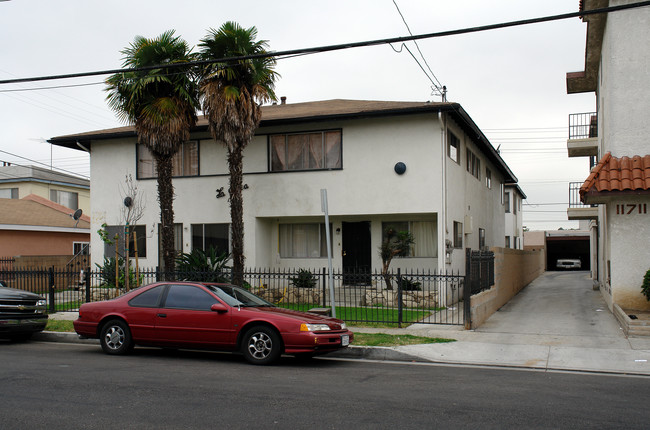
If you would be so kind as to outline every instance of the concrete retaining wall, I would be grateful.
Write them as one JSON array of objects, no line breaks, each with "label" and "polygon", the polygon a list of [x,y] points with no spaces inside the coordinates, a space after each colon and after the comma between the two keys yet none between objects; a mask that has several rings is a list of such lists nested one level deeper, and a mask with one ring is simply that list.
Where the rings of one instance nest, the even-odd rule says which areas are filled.
[{"label": "concrete retaining wall", "polygon": [[475,329],[481,325],[495,312],[510,300],[527,285],[545,271],[545,256],[543,250],[529,251],[495,247],[491,249],[495,255],[495,285],[489,290],[480,293],[471,297],[471,329]]}]

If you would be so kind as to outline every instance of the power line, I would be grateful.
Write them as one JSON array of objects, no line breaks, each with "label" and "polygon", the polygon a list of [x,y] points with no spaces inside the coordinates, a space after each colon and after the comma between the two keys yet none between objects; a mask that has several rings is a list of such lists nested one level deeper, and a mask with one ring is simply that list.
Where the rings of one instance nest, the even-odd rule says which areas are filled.
[{"label": "power line", "polygon": [[[429,75],[417,59],[406,45],[407,44],[402,43],[402,47],[406,48],[409,53],[416,62],[420,67],[427,77],[431,82],[436,92],[443,97],[444,102],[445,92],[444,88],[431,69],[418,44],[414,39],[414,43],[431,76]],[[393,4],[394,4],[400,16],[410,35],[413,36],[409,26],[396,1],[397,0],[393,0]],[[396,50],[390,45],[393,50],[397,52],[402,52]]]},{"label": "power line", "polygon": [[[55,169],[53,167],[44,163],[15,154],[2,150],[0,150],[0,152],[28,161],[34,163],[41,165],[42,165],[51,169]],[[59,168],[56,168],[57,170],[70,174],[77,176],[80,176],[86,179],[89,179],[89,177],[84,175],[79,175],[78,173]],[[17,164],[13,162],[9,163],[15,164]]]},{"label": "power line", "polygon": [[115,69],[67,74],[5,80],[0,80],[0,84],[29,82],[64,79],[144,71],[159,69],[181,68],[191,66],[199,66],[217,63],[222,63],[261,58],[293,56],[304,54],[312,54],[364,47],[368,47],[388,44],[459,35],[533,24],[562,20],[573,18],[650,6],[650,0],[635,3],[612,6],[585,11],[581,11],[549,16],[507,22],[425,34],[374,40],[291,50],[270,52],[269,53],[192,62],[125,69]]}]

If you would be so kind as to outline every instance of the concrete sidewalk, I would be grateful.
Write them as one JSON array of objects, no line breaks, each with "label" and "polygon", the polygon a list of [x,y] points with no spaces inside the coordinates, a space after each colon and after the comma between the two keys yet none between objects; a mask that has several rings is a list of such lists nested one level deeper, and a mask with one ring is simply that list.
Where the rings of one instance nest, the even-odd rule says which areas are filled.
[{"label": "concrete sidewalk", "polygon": [[[650,337],[626,337],[612,313],[608,309],[599,291],[594,291],[586,272],[547,272],[534,281],[476,330],[467,331],[458,326],[416,324],[400,329],[350,328],[356,332],[403,334],[456,339],[457,342],[393,347],[351,347],[329,355],[339,357],[383,360],[428,362],[467,365],[496,366],[571,371],[600,372],[620,374],[650,375]],[[77,342],[76,334],[42,333],[34,338],[40,340]],[[76,319],[77,313],[60,313],[49,316],[54,319]]]}]

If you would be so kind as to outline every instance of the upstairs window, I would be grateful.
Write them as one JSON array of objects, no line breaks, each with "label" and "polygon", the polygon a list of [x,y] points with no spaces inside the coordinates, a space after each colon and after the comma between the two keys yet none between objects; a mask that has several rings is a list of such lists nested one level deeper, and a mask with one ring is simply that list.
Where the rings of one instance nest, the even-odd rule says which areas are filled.
[{"label": "upstairs window", "polygon": [[338,169],[342,168],[342,143],[340,130],[302,133],[270,135],[269,139],[270,145],[270,170],[274,172],[281,171],[297,171]]},{"label": "upstairs window", "polygon": [[504,195],[504,199],[505,213],[509,213],[511,212],[510,203],[510,194],[509,192],[505,192]]},{"label": "upstairs window", "polygon": [[0,189],[0,198],[14,199],[18,199],[19,193],[18,188],[6,188],[4,189]]},{"label": "upstairs window", "polygon": [[74,192],[61,191],[57,190],[50,190],[50,200],[66,207],[74,210],[78,209],[78,193]]},{"label": "upstairs window", "polygon": [[480,159],[471,151],[467,148],[466,155],[467,155],[466,160],[466,165],[467,171],[475,177],[480,180],[480,170],[481,168],[480,163]]},{"label": "upstairs window", "polygon": [[[198,141],[190,141],[184,143],[173,157],[173,169],[172,173],[173,177],[194,176],[199,176],[199,148]],[[147,147],[138,143],[137,150],[137,175],[138,179],[156,178],[155,161],[153,155]]]},{"label": "upstairs window", "polygon": [[485,176],[486,187],[489,189],[491,189],[491,170],[488,168],[486,168],[486,178]]},{"label": "upstairs window", "polygon": [[448,155],[450,159],[457,163],[460,163],[460,142],[459,138],[455,136],[452,132],[448,131]]}]

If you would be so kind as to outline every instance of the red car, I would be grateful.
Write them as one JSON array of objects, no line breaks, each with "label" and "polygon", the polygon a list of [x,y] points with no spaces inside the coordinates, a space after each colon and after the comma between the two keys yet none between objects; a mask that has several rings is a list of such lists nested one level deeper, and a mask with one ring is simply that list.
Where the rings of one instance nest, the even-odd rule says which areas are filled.
[{"label": "red car", "polygon": [[279,308],[244,289],[232,285],[208,283],[176,282],[163,282],[144,286],[111,300],[82,304],[78,319],[74,321],[75,331],[83,338],[99,338],[103,350],[109,354],[123,354],[128,352],[136,345],[240,351],[250,363],[263,364],[273,363],[282,353],[309,356],[331,352],[348,346],[353,337],[343,321],[329,317]]}]

